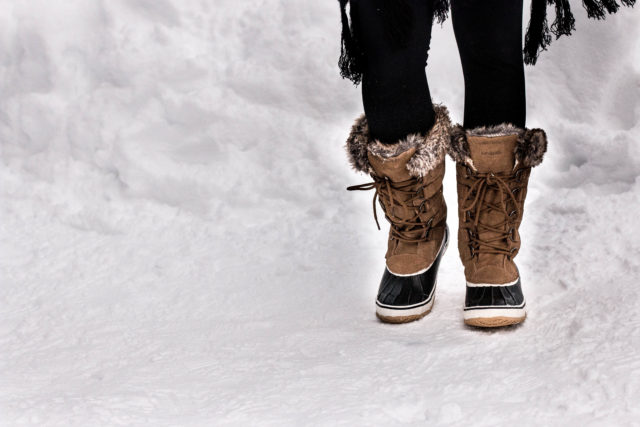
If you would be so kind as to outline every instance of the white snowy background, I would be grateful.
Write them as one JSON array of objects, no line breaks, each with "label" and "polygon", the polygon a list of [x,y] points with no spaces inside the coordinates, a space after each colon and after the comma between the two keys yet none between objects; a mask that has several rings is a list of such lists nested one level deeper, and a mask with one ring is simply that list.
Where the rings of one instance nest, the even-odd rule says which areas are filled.
[{"label": "white snowy background", "polygon": [[[338,77],[339,14],[336,1],[236,0],[0,0],[0,424],[4,426],[415,425],[528,425],[623,426],[640,424],[640,10],[625,10],[603,22],[589,21],[576,1],[577,30],[574,37],[556,40],[534,68],[527,67],[528,125],[547,129],[550,143],[545,162],[533,172],[523,227],[524,245],[518,260],[530,311],[524,326],[498,331],[477,331],[462,324],[464,280],[454,241],[442,264],[435,308],[423,321],[401,326],[379,324],[374,315],[374,300],[382,267],[387,233],[377,231],[371,213],[371,194],[345,192],[345,186],[369,180],[350,170],[342,147],[351,123],[361,110],[359,89]],[[428,71],[434,101],[447,104],[455,121],[462,120],[463,81],[450,21],[435,28]],[[451,228],[456,228],[453,166],[445,181]]]}]

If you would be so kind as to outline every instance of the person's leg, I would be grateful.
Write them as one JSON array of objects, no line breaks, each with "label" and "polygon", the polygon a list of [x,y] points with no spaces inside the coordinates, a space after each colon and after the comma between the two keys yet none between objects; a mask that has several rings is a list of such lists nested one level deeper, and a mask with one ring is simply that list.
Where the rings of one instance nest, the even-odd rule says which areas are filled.
[{"label": "person's leg", "polygon": [[434,302],[438,267],[450,237],[446,224],[447,212],[442,188],[445,169],[445,151],[450,135],[451,125],[446,107],[438,105],[434,107],[431,100],[425,72],[432,20],[431,2],[423,0],[351,0],[352,23],[358,46],[364,53],[362,75],[365,114],[356,119],[346,144],[349,159],[354,169],[371,175],[373,182],[349,187],[348,190],[374,190],[374,216],[378,201],[390,225],[385,267],[376,298],[376,314],[383,322],[402,323],[420,319],[430,312]]},{"label": "person's leg", "polygon": [[[412,133],[426,133],[434,123],[435,117],[425,71],[431,35],[432,19],[431,1],[419,0],[403,0],[403,5],[409,9],[405,11],[407,22],[403,23],[401,18],[397,18],[398,12],[387,8],[394,3],[383,0],[351,0],[351,14],[364,54],[364,66],[362,86],[362,95],[364,108],[372,138],[377,139],[384,143],[394,143]],[[400,42],[392,33],[394,25],[404,25],[410,29]],[[394,18],[400,22],[391,22]]]},{"label": "person's leg", "polygon": [[462,64],[465,82],[465,94],[464,127],[468,129],[505,123],[510,123],[519,127],[525,127],[526,113],[525,82],[522,49],[522,20],[523,0],[452,0],[451,5],[453,26]]},{"label": "person's leg", "polygon": [[452,128],[449,152],[456,162],[459,225],[458,234],[459,253],[465,269],[466,291],[463,318],[468,325],[483,327],[505,326],[522,322],[526,316],[525,300],[522,290],[520,274],[514,260],[520,248],[521,238],[519,232],[531,169],[541,162],[547,146],[546,134],[540,129],[525,129],[525,93],[522,48],[522,0],[452,0],[452,18],[465,78],[465,100],[464,125]]}]

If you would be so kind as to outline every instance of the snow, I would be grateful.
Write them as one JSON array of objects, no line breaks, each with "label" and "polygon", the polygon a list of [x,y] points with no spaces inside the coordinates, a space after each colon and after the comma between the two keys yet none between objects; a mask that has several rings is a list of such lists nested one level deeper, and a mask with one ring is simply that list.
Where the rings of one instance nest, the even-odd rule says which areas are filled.
[{"label": "snow", "polygon": [[[375,230],[369,195],[348,193],[344,187],[368,180],[350,170],[342,146],[352,121],[361,111],[359,90],[337,76],[339,17],[335,2],[130,0],[92,1],[0,0],[0,242],[0,424],[8,426],[207,425],[634,425],[640,417],[640,226],[640,11],[627,9],[603,22],[589,22],[576,4],[577,34],[554,42],[535,68],[527,68],[529,127],[545,127],[551,143],[544,163],[533,172],[522,232],[525,241],[518,259],[530,311],[522,327],[496,331],[473,330],[462,324],[464,279],[454,240],[443,260],[434,310],[423,321],[397,327],[376,321],[373,302],[382,270],[386,233]],[[460,121],[463,104],[462,76],[450,22],[435,28],[428,74],[434,100],[448,105],[454,120]],[[455,230],[455,180],[450,162],[444,190],[450,208],[449,225]]]}]

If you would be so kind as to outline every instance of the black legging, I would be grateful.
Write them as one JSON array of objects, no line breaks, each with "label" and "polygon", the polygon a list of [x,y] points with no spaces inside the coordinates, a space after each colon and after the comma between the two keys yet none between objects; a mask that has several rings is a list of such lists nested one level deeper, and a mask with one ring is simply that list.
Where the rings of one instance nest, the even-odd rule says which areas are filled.
[{"label": "black legging", "polygon": [[[425,71],[430,43],[433,13],[430,0],[404,0],[411,9],[412,23],[408,39],[401,46],[391,41],[385,19],[384,0],[351,0],[351,13],[365,57],[362,85],[363,104],[372,137],[387,143],[393,143],[411,133],[425,133],[434,123],[434,113]],[[465,89],[464,127],[469,128],[493,125],[506,122],[521,127],[525,126],[526,107],[522,42],[522,18],[523,0],[452,0],[451,6],[453,25],[463,69]]]}]

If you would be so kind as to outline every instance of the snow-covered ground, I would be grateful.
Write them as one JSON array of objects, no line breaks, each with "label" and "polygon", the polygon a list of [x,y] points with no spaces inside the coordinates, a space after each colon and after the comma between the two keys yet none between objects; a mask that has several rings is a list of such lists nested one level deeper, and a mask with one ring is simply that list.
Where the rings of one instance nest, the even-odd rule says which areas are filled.
[{"label": "snow-covered ground", "polygon": [[[529,125],[546,128],[551,142],[545,163],[534,171],[523,226],[524,243],[519,260],[530,312],[522,327],[488,332],[466,328],[462,322],[463,274],[453,241],[443,262],[434,312],[418,323],[396,326],[378,323],[373,302],[382,270],[386,233],[375,230],[369,194],[346,193],[345,186],[368,180],[350,171],[342,146],[352,121],[361,110],[359,90],[339,78],[336,66],[339,30],[337,2],[269,0],[67,0],[0,0],[0,425],[9,426],[405,425],[639,425],[640,413],[640,10],[626,10],[604,22],[589,22],[576,1],[577,31],[573,37],[555,41],[535,68],[527,68]],[[434,100],[447,104],[457,122],[463,107],[462,77],[450,21],[435,29],[428,72]],[[455,228],[454,176],[449,172],[445,183],[451,226]]]}]

